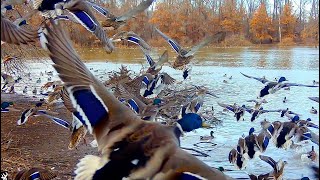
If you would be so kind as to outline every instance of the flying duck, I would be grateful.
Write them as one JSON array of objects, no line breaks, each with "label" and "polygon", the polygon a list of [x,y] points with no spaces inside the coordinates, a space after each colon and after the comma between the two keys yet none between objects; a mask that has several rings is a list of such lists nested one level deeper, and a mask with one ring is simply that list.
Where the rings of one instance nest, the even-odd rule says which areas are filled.
[{"label": "flying duck", "polygon": [[271,157],[260,155],[260,159],[266,162],[273,167],[273,171],[266,174],[262,174],[257,176],[252,174],[249,175],[251,180],[262,180],[267,179],[282,180],[284,169],[284,168],[287,163],[286,161],[279,160],[278,162],[274,161]]},{"label": "flying duck", "polygon": [[66,87],[73,105],[83,118],[85,126],[97,141],[98,147],[101,157],[92,155],[85,156],[77,165],[75,172],[75,179],[102,179],[106,177],[113,179],[121,179],[125,178],[134,179],[180,179],[188,174],[189,178],[209,179],[216,180],[228,179],[228,177],[221,172],[211,168],[200,160],[181,149],[180,150],[178,139],[174,132],[175,127],[163,125],[153,122],[142,121],[138,116],[122,103],[93,75],[82,61],[72,46],[62,27],[53,23],[51,30],[47,25],[48,34],[47,38],[50,57],[54,63],[53,67],[55,68]]},{"label": "flying duck", "polygon": [[184,69],[186,65],[190,63],[191,59],[193,59],[195,53],[201,48],[213,41],[219,41],[217,42],[223,41],[226,35],[226,32],[221,31],[211,36],[203,38],[205,39],[197,45],[188,50],[183,49],[178,43],[160,31],[159,29],[155,28],[155,29],[169,44],[177,54],[176,60],[174,62],[172,67],[175,69],[179,69],[180,70]]},{"label": "flying duck", "polygon": [[236,117],[236,120],[239,121],[241,119],[245,120],[244,119],[243,117],[246,110],[246,109],[245,105],[242,105],[241,107],[235,104],[234,105],[230,105],[221,103],[218,102],[218,106],[219,104],[222,108],[223,107],[228,110],[234,112],[234,117]]},{"label": "flying duck", "polygon": [[121,41],[126,41],[139,45],[139,46],[143,51],[150,52],[151,50],[151,46],[146,43],[142,38],[133,32],[131,31],[121,31],[112,36],[111,40],[114,42]]},{"label": "flying duck", "polygon": [[278,110],[264,110],[263,107],[260,107],[260,109],[256,109],[250,108],[252,109],[246,108],[246,111],[250,113],[252,115],[250,121],[251,119],[251,123],[252,122],[260,116],[258,115],[264,114],[262,113],[274,112],[278,112]]}]

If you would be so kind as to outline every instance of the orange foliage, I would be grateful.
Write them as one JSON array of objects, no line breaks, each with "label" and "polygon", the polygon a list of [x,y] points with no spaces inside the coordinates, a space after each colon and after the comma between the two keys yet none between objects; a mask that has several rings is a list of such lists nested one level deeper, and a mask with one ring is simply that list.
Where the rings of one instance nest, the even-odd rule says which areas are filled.
[{"label": "orange foliage", "polygon": [[290,4],[286,4],[284,7],[283,13],[282,13],[280,21],[281,25],[281,30],[283,38],[284,37],[293,38],[294,36],[294,31],[296,23],[296,19],[292,12],[292,9]]},{"label": "orange foliage", "polygon": [[272,22],[270,17],[268,16],[265,5],[263,4],[260,5],[260,6],[253,16],[253,17],[250,23],[250,30],[256,38],[260,40],[260,42],[266,39],[272,39],[271,34],[270,36],[272,29]]}]

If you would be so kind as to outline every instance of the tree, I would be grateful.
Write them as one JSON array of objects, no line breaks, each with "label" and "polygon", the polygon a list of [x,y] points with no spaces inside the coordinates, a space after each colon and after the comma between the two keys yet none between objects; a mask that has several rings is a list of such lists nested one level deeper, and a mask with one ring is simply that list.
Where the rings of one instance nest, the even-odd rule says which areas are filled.
[{"label": "tree", "polygon": [[292,7],[290,3],[289,3],[284,6],[283,13],[282,13],[280,22],[281,24],[281,32],[283,37],[286,38],[293,38],[295,33],[294,30],[295,32],[296,19],[292,12]]},{"label": "tree", "polygon": [[260,44],[263,40],[269,39],[270,41],[272,38],[270,34],[271,34],[272,28],[272,22],[270,17],[268,16],[265,5],[263,4],[262,3],[255,13],[250,23],[250,30],[254,37],[260,40]]}]

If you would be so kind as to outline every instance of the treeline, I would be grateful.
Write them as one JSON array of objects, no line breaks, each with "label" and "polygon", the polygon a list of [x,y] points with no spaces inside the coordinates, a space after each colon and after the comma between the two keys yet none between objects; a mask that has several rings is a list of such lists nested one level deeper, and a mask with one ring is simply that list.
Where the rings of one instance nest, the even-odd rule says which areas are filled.
[{"label": "treeline", "polygon": [[[132,19],[123,27],[119,30],[129,31],[130,30],[138,34],[149,43],[154,46],[165,46],[164,42],[153,29],[154,25],[162,31],[182,44],[188,46],[196,43],[206,36],[220,30],[226,30],[228,34],[224,45],[235,46],[247,46],[245,45],[264,43],[262,44],[279,43],[285,45],[303,44],[310,45],[315,45],[319,43],[319,0],[273,0],[272,3],[268,0],[156,0],[148,10]],[[77,45],[86,46],[94,46],[99,44],[98,40],[79,25],[66,21],[71,37]],[[95,0],[94,2],[106,8],[116,15],[120,15],[133,7],[137,6],[142,0]],[[40,24],[41,17],[34,17],[30,24]],[[99,14],[95,13],[98,20],[103,21],[104,17]],[[111,36],[117,31],[107,31],[108,35]],[[20,13],[26,13],[27,9],[20,9]]]}]

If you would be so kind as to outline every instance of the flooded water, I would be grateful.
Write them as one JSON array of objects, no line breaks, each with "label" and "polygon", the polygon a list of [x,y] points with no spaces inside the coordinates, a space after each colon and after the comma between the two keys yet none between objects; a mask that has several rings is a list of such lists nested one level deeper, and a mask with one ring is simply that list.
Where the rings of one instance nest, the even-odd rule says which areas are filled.
[{"label": "flooded water", "polygon": [[[211,157],[199,158],[212,167],[217,167],[222,166],[226,169],[237,170],[228,161],[228,154],[231,149],[236,147],[238,139],[244,134],[248,135],[249,128],[254,127],[258,133],[260,130],[260,122],[265,118],[270,121],[287,121],[287,118],[281,118],[279,113],[267,113],[263,114],[253,122],[249,122],[250,114],[246,113],[244,117],[245,121],[237,122],[232,113],[223,113],[222,108],[218,106],[217,102],[232,104],[235,103],[239,104],[254,105],[245,101],[257,98],[259,90],[263,87],[263,84],[255,80],[244,77],[240,72],[250,75],[260,77],[264,76],[270,80],[284,76],[291,82],[305,84],[312,84],[313,80],[319,81],[319,49],[315,48],[302,47],[288,48],[279,48],[272,47],[268,48],[205,48],[196,54],[192,68],[191,76],[191,80],[184,82],[186,84],[203,85],[207,86],[210,90],[219,96],[219,98],[210,97],[206,97],[203,109],[214,107],[217,118],[223,121],[222,125],[213,129],[215,138],[211,142],[218,144],[215,146],[208,146],[203,148],[195,147],[194,143],[199,142],[199,135],[209,135],[211,129],[199,129],[194,132],[187,133],[185,137],[182,137],[182,146],[195,148],[204,152],[210,155]],[[141,63],[147,68],[147,64],[139,49],[128,49],[116,51],[110,55],[106,55],[102,50],[100,51],[94,49],[81,52],[81,56],[85,59],[88,67],[93,68],[92,72],[99,78],[104,81],[107,77],[106,72],[117,70],[122,64],[127,65],[130,70],[139,73],[141,68]],[[319,88],[296,87],[292,87],[291,90],[282,90],[266,97],[268,103],[263,106],[265,110],[283,109],[287,108],[302,115],[301,118],[306,119],[310,117],[314,123],[319,125],[319,114],[311,114],[309,110],[313,107],[319,111],[319,103],[309,100],[308,97],[315,96],[319,97]],[[271,141],[264,155],[270,156],[276,161],[281,159],[288,162],[284,171],[284,179],[300,179],[304,176],[314,179],[309,167],[314,162],[302,161],[300,155],[311,150],[313,144],[317,153],[320,147],[309,141],[303,143],[303,148],[285,150],[276,148]],[[30,81],[26,80],[22,83],[18,84],[16,89],[19,93],[26,84],[29,88],[29,94],[31,94],[32,86],[39,87],[45,83],[48,77],[46,75],[41,77],[42,81],[39,85],[35,82],[39,76],[40,72],[49,71],[53,70],[50,62],[44,63],[33,63],[28,61],[29,68],[34,78]],[[273,170],[270,165],[257,158],[249,161],[246,169],[242,171],[237,171],[232,177],[239,177],[246,173],[252,173],[257,175],[263,173],[267,173]],[[175,70],[168,66],[165,66],[162,71],[166,72],[178,81],[182,81],[182,71]],[[319,134],[319,129],[310,128],[314,133]],[[170,52],[170,61],[174,59],[174,53]],[[285,96],[289,100],[285,103],[281,102]],[[53,80],[58,79],[57,74],[55,72]],[[227,77],[222,76],[227,73]],[[224,79],[228,83],[223,83]],[[159,53],[165,49],[161,49]],[[228,78],[232,75],[232,79]]]}]

